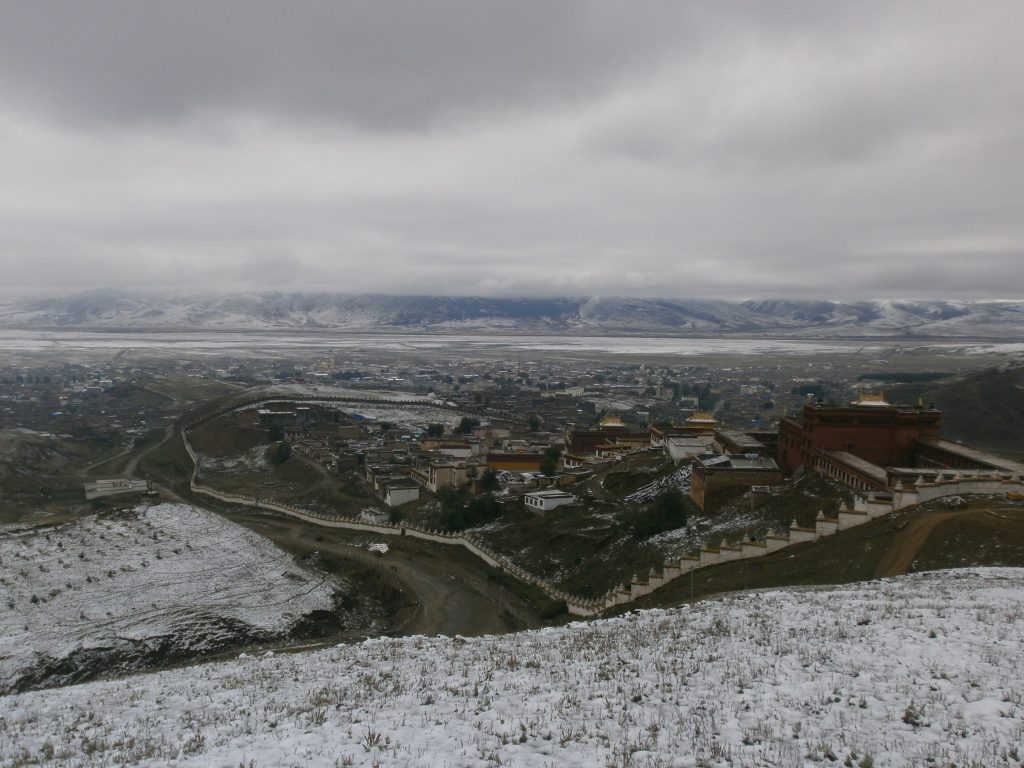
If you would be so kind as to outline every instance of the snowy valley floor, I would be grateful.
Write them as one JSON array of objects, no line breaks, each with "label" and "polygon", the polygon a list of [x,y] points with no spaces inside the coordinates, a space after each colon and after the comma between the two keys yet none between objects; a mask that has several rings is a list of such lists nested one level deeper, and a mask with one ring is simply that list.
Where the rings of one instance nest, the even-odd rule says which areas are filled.
[{"label": "snowy valley floor", "polygon": [[1024,754],[1024,569],[974,569],[931,573],[859,585],[741,594],[676,610],[629,614],[622,618],[498,637],[377,639],[318,652],[258,657],[0,698],[0,765],[16,765],[403,766],[864,766],[1021,766]]}]

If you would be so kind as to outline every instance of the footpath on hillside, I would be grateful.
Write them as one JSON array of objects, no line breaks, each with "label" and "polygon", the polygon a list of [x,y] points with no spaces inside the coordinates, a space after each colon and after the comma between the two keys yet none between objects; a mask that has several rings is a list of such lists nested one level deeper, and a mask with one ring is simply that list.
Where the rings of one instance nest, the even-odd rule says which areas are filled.
[{"label": "footpath on hillside", "polygon": [[[926,511],[910,519],[905,526],[895,532],[888,548],[877,565],[875,577],[890,577],[904,574],[909,571],[930,538],[940,526],[953,522],[969,528],[984,528],[998,535],[1003,534],[1008,537],[1019,537],[1024,523],[1018,516],[1009,515],[1007,510],[988,508],[969,508],[963,509]],[[955,546],[956,542],[947,542],[949,546]]]},{"label": "footpath on hillside", "polygon": [[389,552],[383,558],[352,545],[360,535],[334,529],[310,528],[289,520],[246,511],[230,510],[224,515],[256,531],[299,558],[315,550],[323,557],[337,557],[373,568],[400,588],[411,589],[415,602],[414,610],[400,621],[399,634],[454,635],[500,634],[540,625],[537,620],[518,597],[486,579],[458,553],[437,551],[421,542],[409,546],[399,538],[389,539]]}]

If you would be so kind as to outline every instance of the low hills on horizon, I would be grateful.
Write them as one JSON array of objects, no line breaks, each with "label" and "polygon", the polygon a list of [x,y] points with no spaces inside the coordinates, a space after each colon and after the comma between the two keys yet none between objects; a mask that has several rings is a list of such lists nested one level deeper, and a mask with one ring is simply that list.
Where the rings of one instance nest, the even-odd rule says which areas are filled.
[{"label": "low hills on horizon", "polygon": [[320,330],[434,332],[705,335],[714,334],[816,338],[951,340],[1019,340],[1024,322],[1024,301],[939,300],[886,300],[845,302],[783,299],[734,301],[717,299],[650,299],[611,297],[511,298],[267,292],[178,296],[111,291],[91,291],[60,297],[34,298],[28,297],[0,298],[0,327],[29,329],[186,330]]}]

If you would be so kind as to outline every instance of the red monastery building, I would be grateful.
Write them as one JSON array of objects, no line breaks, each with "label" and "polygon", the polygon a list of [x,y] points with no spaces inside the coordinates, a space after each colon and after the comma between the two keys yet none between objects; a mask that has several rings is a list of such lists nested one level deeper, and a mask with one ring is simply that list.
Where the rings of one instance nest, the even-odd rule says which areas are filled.
[{"label": "red monastery building", "polygon": [[941,413],[935,407],[890,405],[879,395],[866,395],[846,406],[811,404],[804,406],[802,419],[786,418],[780,422],[777,461],[783,471],[790,473],[802,466],[816,470],[857,490],[884,491],[892,490],[897,482],[913,477],[922,477],[937,470],[950,469],[990,472],[1021,472],[1023,465],[940,438]]},{"label": "red monastery building", "polygon": [[938,440],[941,413],[933,408],[892,406],[879,396],[867,395],[845,407],[813,404],[804,406],[802,423],[792,418],[783,419],[779,424],[778,463],[783,470],[791,472],[801,465],[810,465],[819,451],[848,453],[879,466],[897,465],[910,467],[918,443]]}]

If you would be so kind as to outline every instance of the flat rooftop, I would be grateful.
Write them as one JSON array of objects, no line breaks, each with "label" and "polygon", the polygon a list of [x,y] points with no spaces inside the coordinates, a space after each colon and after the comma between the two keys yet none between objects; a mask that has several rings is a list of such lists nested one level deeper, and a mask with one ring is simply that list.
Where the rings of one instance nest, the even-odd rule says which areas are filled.
[{"label": "flat rooftop", "polygon": [[735,430],[718,430],[717,434],[742,447],[748,447],[752,449],[762,449],[766,447],[761,441],[743,432]]},{"label": "flat rooftop", "polygon": [[730,457],[728,467],[733,469],[752,470],[778,470],[778,466],[774,460],[770,458],[763,459],[755,459],[744,457]]},{"label": "flat rooftop", "polygon": [[708,448],[710,440],[705,438],[693,437],[681,437],[670,437],[666,438],[666,442],[674,446],[681,447],[692,447],[704,450]]},{"label": "flat rooftop", "polygon": [[779,468],[774,459],[752,455],[718,455],[697,457],[696,461],[708,468],[718,470],[752,470],[777,471]]},{"label": "flat rooftop", "polygon": [[402,477],[391,477],[380,479],[380,484],[387,488],[394,489],[405,489],[418,488],[419,486],[414,480],[408,477],[400,476]]},{"label": "flat rooftop", "polygon": [[883,468],[847,452],[829,452],[828,455],[839,463],[851,468],[883,484],[887,483],[887,473]]},{"label": "flat rooftop", "polygon": [[1016,473],[1024,472],[1024,464],[998,456],[984,451],[969,447],[953,441],[941,439],[926,443],[952,453],[983,463],[988,464],[995,468]]}]

